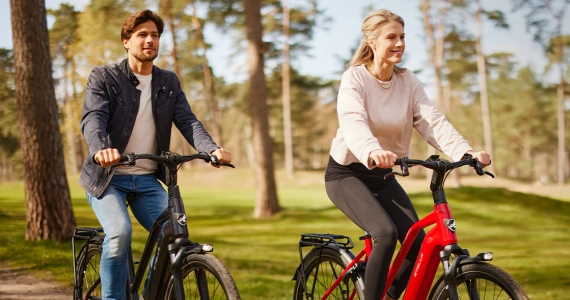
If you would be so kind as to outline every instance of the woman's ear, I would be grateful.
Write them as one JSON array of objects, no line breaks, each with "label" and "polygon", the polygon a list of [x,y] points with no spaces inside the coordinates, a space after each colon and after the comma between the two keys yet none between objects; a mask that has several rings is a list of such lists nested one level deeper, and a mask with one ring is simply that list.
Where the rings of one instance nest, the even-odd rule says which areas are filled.
[{"label": "woman's ear", "polygon": [[376,50],[376,48],[375,41],[373,40],[368,40],[368,45],[371,49]]}]

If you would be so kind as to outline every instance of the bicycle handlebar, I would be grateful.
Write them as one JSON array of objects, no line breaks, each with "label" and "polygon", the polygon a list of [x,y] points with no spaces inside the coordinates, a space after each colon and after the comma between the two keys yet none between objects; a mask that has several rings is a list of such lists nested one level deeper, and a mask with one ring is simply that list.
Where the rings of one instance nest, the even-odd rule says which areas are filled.
[{"label": "bicycle handlebar", "polygon": [[146,154],[133,154],[135,153],[121,155],[119,163],[113,165],[112,168],[120,166],[134,166],[137,159],[148,159],[159,163],[166,164],[170,164],[179,165],[189,161],[197,159],[201,159],[208,163],[212,163],[212,165],[217,166],[225,166],[235,168],[234,164],[219,161],[215,155],[204,152],[200,152],[195,154],[189,155],[181,155],[174,153],[170,152],[166,152],[160,155]]},{"label": "bicycle handlebar", "polygon": [[398,175],[404,177],[409,175],[408,168],[417,165],[419,165],[426,168],[434,170],[436,172],[442,172],[444,173],[463,166],[468,165],[474,168],[476,172],[479,176],[487,175],[493,178],[496,177],[491,173],[484,170],[482,165],[478,160],[473,158],[471,154],[466,153],[460,161],[454,162],[450,162],[446,160],[440,159],[438,155],[434,155],[430,156],[427,160],[411,159],[407,157],[401,158],[396,160],[395,165],[400,165],[403,172],[392,172],[384,176],[384,180],[390,176]]}]

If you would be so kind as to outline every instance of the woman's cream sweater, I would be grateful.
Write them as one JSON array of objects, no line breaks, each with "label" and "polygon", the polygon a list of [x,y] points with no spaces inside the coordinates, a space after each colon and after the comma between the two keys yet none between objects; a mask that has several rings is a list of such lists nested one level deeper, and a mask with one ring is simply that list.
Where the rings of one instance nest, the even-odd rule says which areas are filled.
[{"label": "woman's cream sweater", "polygon": [[382,82],[372,75],[362,64],[361,66],[352,67],[345,71],[342,77],[337,102],[337,110],[339,121],[339,128],[336,136],[333,140],[330,153],[334,160],[340,164],[345,165],[355,162],[360,162],[369,168],[368,161],[369,153],[374,150],[381,149],[391,151],[399,157],[409,156],[412,128],[415,128],[430,145],[448,155],[454,160],[458,160],[468,151],[473,149],[447,120],[443,114],[436,110],[432,102],[428,98],[420,81],[411,71],[407,70],[402,73],[395,73],[389,82]]}]

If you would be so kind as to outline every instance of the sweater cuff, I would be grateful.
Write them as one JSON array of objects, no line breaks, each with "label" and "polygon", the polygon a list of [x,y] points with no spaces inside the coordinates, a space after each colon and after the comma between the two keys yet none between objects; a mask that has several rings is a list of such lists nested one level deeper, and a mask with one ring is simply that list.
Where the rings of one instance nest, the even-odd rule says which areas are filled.
[{"label": "sweater cuff", "polygon": [[363,150],[360,155],[359,159],[362,164],[369,170],[373,169],[374,168],[369,165],[369,161],[370,153],[375,150],[382,150],[382,147],[377,143],[371,143],[363,148]]}]

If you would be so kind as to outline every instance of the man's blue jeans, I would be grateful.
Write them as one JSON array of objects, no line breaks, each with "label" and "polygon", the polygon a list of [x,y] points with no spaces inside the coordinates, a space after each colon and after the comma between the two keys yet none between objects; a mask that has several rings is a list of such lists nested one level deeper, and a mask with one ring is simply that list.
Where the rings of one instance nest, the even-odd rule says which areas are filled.
[{"label": "man's blue jeans", "polygon": [[132,225],[127,209],[126,196],[131,193],[136,197],[129,203],[133,214],[138,221],[148,232],[151,228],[153,223],[168,206],[168,195],[154,174],[148,175],[114,175],[103,194],[98,199],[88,194],[87,195],[88,200],[105,232],[105,236],[100,266],[100,273],[103,297],[104,300],[122,300],[126,298],[127,260],[128,247],[131,243]]}]

